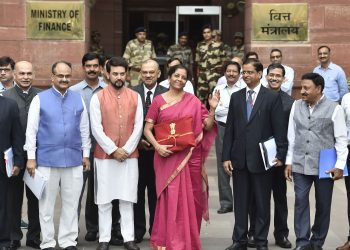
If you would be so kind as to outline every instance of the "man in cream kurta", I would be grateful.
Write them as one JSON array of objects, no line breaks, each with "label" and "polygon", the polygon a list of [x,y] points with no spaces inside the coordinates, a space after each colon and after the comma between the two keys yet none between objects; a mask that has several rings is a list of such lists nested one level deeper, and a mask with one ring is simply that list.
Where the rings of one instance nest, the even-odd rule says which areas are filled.
[{"label": "man in cream kurta", "polygon": [[138,163],[137,159],[138,155],[137,146],[142,133],[143,121],[143,108],[141,99],[138,93],[129,89],[124,86],[126,76],[127,64],[123,58],[117,57],[111,59],[107,64],[107,71],[111,84],[93,96],[90,105],[90,115],[92,132],[98,144],[95,151],[95,202],[98,206],[99,214],[99,243],[98,250],[107,250],[109,246],[108,243],[111,237],[112,209],[112,200],[119,199],[119,206],[121,217],[121,231],[124,241],[124,245],[126,249],[135,250],[139,249],[134,241],[134,228],[133,203],[137,202]]}]

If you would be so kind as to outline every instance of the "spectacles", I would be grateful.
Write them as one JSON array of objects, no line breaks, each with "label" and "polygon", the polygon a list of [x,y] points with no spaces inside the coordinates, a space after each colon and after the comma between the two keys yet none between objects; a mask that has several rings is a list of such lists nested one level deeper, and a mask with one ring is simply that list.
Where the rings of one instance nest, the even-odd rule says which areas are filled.
[{"label": "spectacles", "polygon": [[8,73],[12,70],[9,68],[0,68],[0,72],[5,71],[3,72]]},{"label": "spectacles", "polygon": [[60,74],[56,75],[55,76],[59,79],[65,79],[70,80],[72,76],[71,75],[67,75]]},{"label": "spectacles", "polygon": [[242,70],[241,75],[252,75],[256,73],[256,71],[243,71]]},{"label": "spectacles", "polygon": [[278,59],[282,57],[281,55],[276,55],[278,56],[270,56],[271,59],[275,58]]}]

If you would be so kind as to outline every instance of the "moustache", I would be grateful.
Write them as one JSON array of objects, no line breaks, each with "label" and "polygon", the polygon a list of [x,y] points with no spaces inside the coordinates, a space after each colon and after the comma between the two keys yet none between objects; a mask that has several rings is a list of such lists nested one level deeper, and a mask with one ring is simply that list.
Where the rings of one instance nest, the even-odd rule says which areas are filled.
[{"label": "moustache", "polygon": [[96,74],[98,72],[94,71],[89,71],[86,73],[91,74]]}]

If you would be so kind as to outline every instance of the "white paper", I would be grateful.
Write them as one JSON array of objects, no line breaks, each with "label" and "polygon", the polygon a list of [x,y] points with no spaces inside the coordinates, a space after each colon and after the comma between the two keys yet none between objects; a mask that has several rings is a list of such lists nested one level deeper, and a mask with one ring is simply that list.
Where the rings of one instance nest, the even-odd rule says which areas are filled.
[{"label": "white paper", "polygon": [[47,181],[46,177],[40,172],[39,173],[38,169],[35,169],[35,173],[34,177],[31,177],[27,169],[26,168],[23,178],[23,180],[25,183],[33,193],[38,199],[39,201],[41,198],[46,185]]},{"label": "white paper", "polygon": [[12,176],[13,166],[14,165],[13,158],[13,151],[11,146],[10,148],[5,151],[4,152],[4,156],[6,168],[7,176],[10,177]]},{"label": "white paper", "polygon": [[[259,146],[261,150],[262,156],[264,163],[266,171],[267,170],[274,166],[275,163],[273,162],[276,157],[277,152],[275,140],[276,139],[272,138],[262,143],[259,143]],[[265,159],[265,157],[266,155],[267,159]]]}]

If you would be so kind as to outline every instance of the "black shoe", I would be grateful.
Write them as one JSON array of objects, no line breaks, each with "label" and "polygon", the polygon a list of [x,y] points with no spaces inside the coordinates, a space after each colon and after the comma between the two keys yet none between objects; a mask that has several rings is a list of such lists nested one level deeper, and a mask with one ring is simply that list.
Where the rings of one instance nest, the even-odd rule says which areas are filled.
[{"label": "black shoe", "polygon": [[88,241],[96,241],[97,239],[97,232],[87,232],[85,236],[85,240]]},{"label": "black shoe", "polygon": [[43,250],[54,250],[54,248],[53,247],[50,247],[46,248],[41,249]]},{"label": "black shoe", "polygon": [[5,246],[1,246],[3,247],[0,247],[0,250],[10,250],[10,247]]},{"label": "black shoe", "polygon": [[28,223],[27,223],[22,220],[21,221],[21,227],[20,225],[21,229],[28,229]]},{"label": "black shoe", "polygon": [[257,246],[256,250],[257,249],[258,250],[268,250],[268,247],[265,245],[261,246]]},{"label": "black shoe", "polygon": [[69,246],[67,247],[62,249],[65,250],[77,250],[77,247],[75,246]]},{"label": "black shoe", "polygon": [[21,247],[21,242],[18,240],[12,240],[10,243],[10,247],[8,247],[12,250],[15,250],[20,247]]},{"label": "black shoe", "polygon": [[239,242],[235,242],[230,246],[225,249],[226,250],[247,250],[247,245],[238,243]]},{"label": "black shoe", "polygon": [[309,249],[312,250],[323,250],[322,246],[321,246],[311,243]]},{"label": "black shoe", "polygon": [[95,249],[98,250],[108,250],[109,248],[109,243],[107,242],[100,242],[97,248]]},{"label": "black shoe", "polygon": [[292,248],[292,244],[291,243],[288,239],[287,237],[284,237],[280,239],[276,239],[276,240],[275,244],[282,248]]},{"label": "black shoe", "polygon": [[254,238],[254,236],[250,235],[249,237],[248,235],[248,239],[247,246],[250,248],[256,248],[256,244]]},{"label": "black shoe", "polygon": [[140,250],[140,249],[136,244],[134,241],[129,241],[124,243],[124,247],[128,250]]},{"label": "black shoe", "polygon": [[36,249],[40,249],[40,244],[41,244],[40,240],[27,240],[26,242],[26,246]]},{"label": "black shoe", "polygon": [[112,236],[109,243],[112,245],[117,246],[123,246],[123,239],[119,239],[118,237]]},{"label": "black shoe", "polygon": [[228,213],[233,211],[233,208],[231,207],[219,207],[221,208],[217,210],[218,215],[219,214],[223,214]]},{"label": "black shoe", "polygon": [[302,246],[298,246],[292,250],[311,250],[312,249],[309,244],[308,245]]}]

